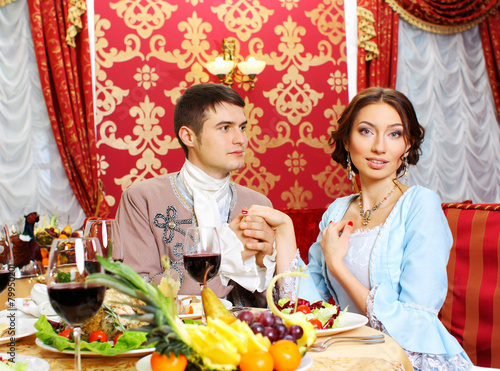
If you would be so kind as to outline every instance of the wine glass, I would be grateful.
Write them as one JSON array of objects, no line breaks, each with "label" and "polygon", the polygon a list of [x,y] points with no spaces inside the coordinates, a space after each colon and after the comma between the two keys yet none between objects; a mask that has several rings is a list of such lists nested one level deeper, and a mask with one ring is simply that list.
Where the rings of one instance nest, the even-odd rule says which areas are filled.
[{"label": "wine glass", "polygon": [[92,219],[87,221],[85,226],[84,237],[97,237],[99,240],[103,248],[104,256],[115,261],[123,262],[123,251],[121,243],[120,232],[118,222],[114,219]]},{"label": "wine glass", "polygon": [[9,235],[9,231],[7,226],[4,224],[1,228],[0,239],[0,249],[3,250],[0,254],[2,258],[0,260],[0,294],[4,292],[7,287],[9,283],[11,272],[14,276],[14,263],[13,250]]},{"label": "wine glass", "polygon": [[54,239],[51,246],[47,271],[47,285],[50,302],[55,311],[72,327],[75,341],[75,370],[80,371],[81,367],[80,344],[81,326],[93,317],[102,305],[106,290],[105,286],[94,284],[88,284],[84,281],[88,275],[94,273],[103,273],[103,269],[96,259],[98,255],[103,256],[102,246],[96,237],[82,237],[76,238]]},{"label": "wine glass", "polygon": [[[207,282],[216,276],[219,271],[221,262],[221,254],[218,233],[216,227],[189,227],[186,231],[183,257],[185,269],[192,278],[200,284],[200,289]],[[202,318],[204,314],[202,298]]]}]

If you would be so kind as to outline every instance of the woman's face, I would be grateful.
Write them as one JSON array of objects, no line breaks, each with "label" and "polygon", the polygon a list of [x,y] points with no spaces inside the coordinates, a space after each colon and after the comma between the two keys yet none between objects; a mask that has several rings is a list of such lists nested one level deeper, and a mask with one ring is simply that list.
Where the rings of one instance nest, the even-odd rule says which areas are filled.
[{"label": "woman's face", "polygon": [[369,179],[373,180],[392,179],[396,178],[396,172],[402,162],[401,158],[410,146],[405,143],[404,134],[404,129],[398,112],[392,107],[385,103],[377,103],[366,106],[360,110],[354,121],[350,136],[347,142],[344,143],[346,150],[350,151],[351,161],[358,170],[361,178]]}]

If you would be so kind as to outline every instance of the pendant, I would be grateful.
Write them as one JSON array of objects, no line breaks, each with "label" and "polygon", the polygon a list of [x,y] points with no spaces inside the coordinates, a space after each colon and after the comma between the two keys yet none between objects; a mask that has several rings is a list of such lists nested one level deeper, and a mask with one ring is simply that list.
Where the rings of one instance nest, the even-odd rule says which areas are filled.
[{"label": "pendant", "polygon": [[362,223],[365,227],[368,224],[371,219],[371,216],[372,210],[368,209],[369,210],[364,211],[363,216],[363,221]]}]

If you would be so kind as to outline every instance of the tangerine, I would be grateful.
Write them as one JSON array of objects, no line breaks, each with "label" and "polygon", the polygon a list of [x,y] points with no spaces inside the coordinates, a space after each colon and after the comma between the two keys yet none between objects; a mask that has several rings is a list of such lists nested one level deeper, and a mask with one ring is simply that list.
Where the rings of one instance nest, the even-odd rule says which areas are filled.
[{"label": "tangerine", "polygon": [[162,354],[164,355],[154,352],[153,352],[150,363],[151,365],[152,371],[163,371],[167,370],[172,371],[184,371],[187,366],[187,358],[181,353],[177,358],[172,351],[170,355]]},{"label": "tangerine", "polygon": [[261,350],[255,351],[250,351],[242,355],[240,360],[239,367],[240,371],[273,371],[274,367],[274,362],[273,358],[269,352]]},{"label": "tangerine", "polygon": [[295,343],[289,340],[282,340],[284,339],[276,341],[276,342],[270,346],[269,352],[274,360],[274,369],[277,371],[293,371],[297,369],[302,361],[302,357],[298,347]]}]

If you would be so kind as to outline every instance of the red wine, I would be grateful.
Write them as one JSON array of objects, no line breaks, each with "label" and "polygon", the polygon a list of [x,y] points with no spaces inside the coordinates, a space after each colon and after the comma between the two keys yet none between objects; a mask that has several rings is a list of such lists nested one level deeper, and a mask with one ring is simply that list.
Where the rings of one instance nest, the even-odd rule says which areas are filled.
[{"label": "red wine", "polygon": [[207,281],[213,278],[218,272],[220,267],[221,259],[221,253],[201,253],[199,254],[194,254],[184,255],[184,266],[186,270],[193,279],[202,284],[206,269],[212,265],[213,267],[207,275]]},{"label": "red wine", "polygon": [[2,293],[7,287],[9,280],[10,272],[7,270],[1,270],[0,273],[0,293]]},{"label": "red wine", "polygon": [[101,306],[103,302],[106,289],[104,286],[89,284],[71,282],[49,286],[48,291],[50,302],[55,311],[68,323],[72,326],[80,326],[95,315]]}]

